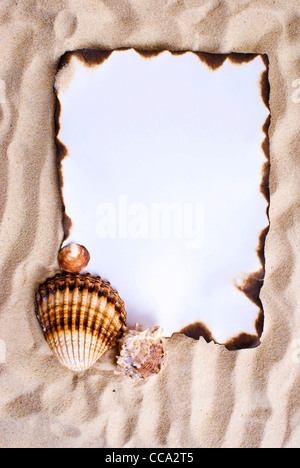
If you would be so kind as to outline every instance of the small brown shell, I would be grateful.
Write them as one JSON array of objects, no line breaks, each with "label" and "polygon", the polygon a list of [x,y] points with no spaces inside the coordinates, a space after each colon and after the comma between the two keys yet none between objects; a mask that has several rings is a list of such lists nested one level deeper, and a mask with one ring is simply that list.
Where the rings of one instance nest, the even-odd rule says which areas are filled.
[{"label": "small brown shell", "polygon": [[71,244],[64,246],[60,251],[58,255],[58,261],[60,268],[64,271],[71,273],[79,273],[86,268],[90,260],[90,255],[87,249],[83,246],[75,243],[71,243]]},{"label": "small brown shell", "polygon": [[164,342],[162,338],[162,334],[163,330],[159,327],[149,329],[141,327],[138,323],[132,328],[126,328],[122,337],[119,342],[120,355],[117,359],[117,367],[114,374],[120,375],[121,374],[140,379],[147,379],[159,373],[161,370],[165,359],[166,353]]},{"label": "small brown shell", "polygon": [[83,275],[82,274],[57,274],[54,278],[50,278],[40,285],[36,297],[36,314],[48,344],[51,349],[57,356],[63,365],[74,371],[82,371],[91,367],[100,357],[104,352],[115,345],[122,334],[126,324],[126,315],[124,303],[120,298],[118,294],[111,286],[109,282],[105,282],[99,277],[93,277],[89,274]]}]

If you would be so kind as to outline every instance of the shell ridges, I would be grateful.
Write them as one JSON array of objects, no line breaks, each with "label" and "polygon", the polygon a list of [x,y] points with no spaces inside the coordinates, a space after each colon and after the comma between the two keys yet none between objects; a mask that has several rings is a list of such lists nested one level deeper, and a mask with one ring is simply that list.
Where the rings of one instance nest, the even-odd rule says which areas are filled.
[{"label": "shell ridges", "polygon": [[63,365],[74,371],[86,370],[96,362],[104,352],[115,345],[122,334],[126,324],[126,314],[124,302],[120,298],[117,292],[111,286],[109,282],[105,282],[99,277],[95,277],[88,274],[83,275],[79,274],[65,273],[48,279],[40,285],[36,297],[36,314],[48,344],[51,349],[57,356]]}]

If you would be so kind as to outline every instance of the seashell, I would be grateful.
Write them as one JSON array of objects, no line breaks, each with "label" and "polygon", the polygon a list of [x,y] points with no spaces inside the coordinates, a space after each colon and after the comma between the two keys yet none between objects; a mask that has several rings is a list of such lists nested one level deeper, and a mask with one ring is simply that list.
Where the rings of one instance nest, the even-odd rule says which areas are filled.
[{"label": "seashell", "polygon": [[122,337],[119,342],[120,355],[117,359],[117,367],[115,371],[116,376],[121,374],[140,379],[146,379],[159,373],[163,365],[165,359],[166,353],[164,342],[162,338],[163,329],[159,327],[151,328],[144,328],[137,323],[133,328],[126,328]]},{"label": "seashell", "polygon": [[61,249],[58,255],[58,262],[61,269],[67,272],[74,273],[78,273],[84,269],[88,264],[90,260],[90,255],[87,249],[83,246],[75,243],[71,243]]},{"label": "seashell", "polygon": [[109,282],[105,282],[99,277],[93,277],[89,274],[67,274],[57,274],[54,278],[50,278],[40,285],[36,297],[36,314],[48,344],[57,356],[63,365],[74,371],[82,371],[91,367],[100,357],[104,352],[115,345],[122,334],[126,324],[126,315],[124,303],[120,298],[118,294],[111,286]]}]

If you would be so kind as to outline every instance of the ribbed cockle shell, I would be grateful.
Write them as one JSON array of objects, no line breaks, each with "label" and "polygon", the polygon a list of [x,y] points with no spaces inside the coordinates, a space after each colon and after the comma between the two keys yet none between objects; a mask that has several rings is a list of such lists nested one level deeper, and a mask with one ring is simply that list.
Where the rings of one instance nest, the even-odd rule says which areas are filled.
[{"label": "ribbed cockle shell", "polygon": [[68,274],[57,274],[54,278],[50,278],[40,285],[36,297],[36,313],[47,342],[63,365],[74,371],[82,371],[91,367],[100,357],[104,352],[115,345],[122,334],[126,323],[126,315],[124,303],[120,298],[118,294],[111,286],[109,282],[105,282],[99,277],[94,277],[89,274],[84,275],[67,273]]}]

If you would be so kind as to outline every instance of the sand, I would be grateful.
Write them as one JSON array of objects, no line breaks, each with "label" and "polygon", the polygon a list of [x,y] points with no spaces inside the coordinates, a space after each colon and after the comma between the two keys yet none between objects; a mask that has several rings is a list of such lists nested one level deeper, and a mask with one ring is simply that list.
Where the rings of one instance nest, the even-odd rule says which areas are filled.
[{"label": "sand", "polygon": [[[232,447],[237,448],[298,447],[300,443],[300,399],[298,395],[300,376],[299,275],[296,267],[299,261],[299,155],[300,50],[299,46],[300,8],[298,0],[264,0],[158,1],[122,0],[118,1],[2,0],[0,7],[1,58],[0,63],[0,179],[1,255],[0,344],[0,447]],[[197,341],[179,334],[167,340],[168,357],[163,371],[156,378],[142,382],[114,375],[116,349],[107,352],[92,369],[82,374],[74,374],[61,366],[46,344],[34,314],[34,294],[38,284],[58,272],[57,255],[63,239],[62,206],[58,183],[54,124],[55,98],[53,87],[60,58],[66,51],[88,48],[114,49],[119,48],[190,50],[213,53],[246,53],[267,54],[269,59],[271,125],[269,129],[270,155],[270,227],[265,246],[266,271],[261,297],[265,315],[264,333],[258,348],[232,351],[203,339]]]}]

